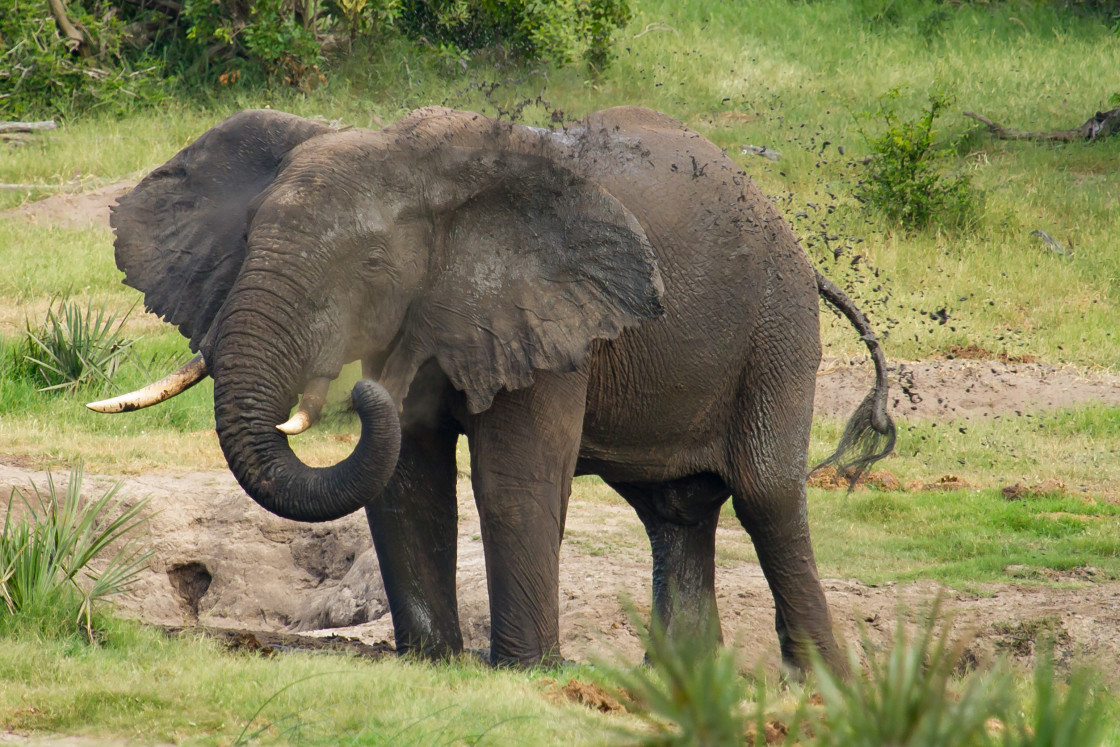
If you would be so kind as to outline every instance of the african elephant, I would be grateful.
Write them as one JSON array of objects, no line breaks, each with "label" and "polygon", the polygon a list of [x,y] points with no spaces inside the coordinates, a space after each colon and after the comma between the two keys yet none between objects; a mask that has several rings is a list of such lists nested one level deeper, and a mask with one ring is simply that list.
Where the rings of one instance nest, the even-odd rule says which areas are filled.
[{"label": "african elephant", "polygon": [[[811,645],[843,670],[810,542],[805,487],[815,376],[820,358],[818,292],[846,311],[874,354],[878,381],[851,421],[835,460],[864,466],[890,450],[895,429],[886,414],[886,363],[868,323],[837,288],[814,271],[788,225],[742,170],[710,142],[666,115],[620,106],[552,132],[464,112],[427,107],[380,131],[340,129],[275,111],[243,111],[225,120],[150,174],[113,209],[117,265],[151,310],[179,328],[200,356],[174,379],[94,407],[116,412],[154,402],[207,374],[213,378],[216,430],[229,467],[250,496],[271,512],[300,521],[327,521],[365,507],[391,607],[398,649],[438,656],[462,650],[456,599],[456,439],[466,434],[487,565],[493,662],[531,664],[558,657],[558,556],[573,475],[598,474],[637,510],[652,544],[654,615],[669,631],[720,639],[714,584],[714,538],[720,508],[729,496],[754,545],[776,602],[776,625],[784,661],[803,667]],[[351,456],[331,468],[309,468],[293,454],[287,439],[315,422],[329,382],[356,359],[365,373],[352,394],[363,432]]]}]

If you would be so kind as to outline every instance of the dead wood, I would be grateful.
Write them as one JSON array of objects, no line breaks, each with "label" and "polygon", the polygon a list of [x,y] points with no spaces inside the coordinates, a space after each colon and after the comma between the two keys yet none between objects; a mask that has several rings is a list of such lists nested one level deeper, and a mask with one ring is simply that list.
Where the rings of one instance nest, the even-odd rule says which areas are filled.
[{"label": "dead wood", "polygon": [[977,120],[987,126],[992,135],[999,139],[1014,140],[1044,140],[1066,142],[1072,142],[1086,140],[1090,141],[1120,133],[1120,107],[1106,112],[1098,112],[1079,127],[1073,129],[1048,131],[1030,131],[1008,128],[982,115],[967,111],[963,112],[964,116]]},{"label": "dead wood", "polygon": [[88,41],[85,35],[68,19],[64,0],[48,0],[48,4],[59,29],[68,41],[67,45],[73,51],[77,51],[84,57],[89,57],[90,53]]},{"label": "dead wood", "polygon": [[57,125],[54,120],[46,120],[48,121],[28,122],[0,122],[0,133],[27,133],[36,131],[56,129]]}]

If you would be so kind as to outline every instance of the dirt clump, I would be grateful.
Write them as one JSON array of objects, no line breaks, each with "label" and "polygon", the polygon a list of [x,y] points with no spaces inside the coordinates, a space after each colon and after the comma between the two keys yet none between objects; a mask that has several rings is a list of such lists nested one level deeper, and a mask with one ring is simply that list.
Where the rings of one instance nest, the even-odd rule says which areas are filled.
[{"label": "dirt clump", "polygon": [[279,654],[297,652],[323,652],[338,653],[373,659],[378,659],[395,654],[394,646],[386,642],[368,644],[353,638],[335,635],[312,637],[276,631],[247,630],[231,628],[191,626],[187,627],[169,626],[160,626],[169,637],[198,637],[214,640],[230,652],[249,653],[269,657]]},{"label": "dirt clump", "polygon": [[557,700],[561,699],[579,704],[602,713],[624,713],[626,710],[620,702],[597,684],[584,682],[571,678],[563,687],[553,681],[549,690],[551,699]]},{"label": "dirt clump", "polygon": [[[789,732],[788,726],[780,720],[776,719],[765,720],[763,726],[764,732],[763,736],[765,744],[779,744],[784,742]],[[757,744],[758,726],[752,722],[747,725],[745,732],[745,740],[746,744]]]},{"label": "dirt clump", "polygon": [[1071,649],[1074,640],[1066,630],[1060,617],[1054,614],[1041,617],[1011,622],[994,622],[991,627],[995,635],[993,640],[996,651],[1021,659],[1034,659],[1040,646],[1054,654],[1055,660],[1068,662],[1073,653]]},{"label": "dirt clump", "polygon": [[958,345],[952,345],[945,351],[944,356],[947,360],[959,359],[974,360],[998,360],[1004,363],[1037,363],[1039,359],[1036,355],[1029,354],[1013,355],[1006,352],[995,353],[976,344],[969,344],[964,346]]},{"label": "dirt clump", "polygon": [[904,488],[907,492],[945,491],[971,489],[972,485],[962,478],[952,474],[946,474],[931,482],[927,482],[919,480],[910,480],[905,483]]},{"label": "dirt clump", "polygon": [[1066,494],[1066,487],[1064,483],[1055,479],[1048,479],[1031,486],[1019,482],[1004,487],[1001,491],[1002,496],[1009,501],[1014,501],[1047,496],[1062,495]]},{"label": "dirt clump", "polygon": [[[851,472],[842,473],[834,465],[826,465],[812,472],[808,479],[808,486],[826,489],[849,489],[853,487]],[[880,491],[897,491],[902,489],[900,481],[893,473],[883,470],[861,473],[855,483],[854,489],[873,488]]]}]

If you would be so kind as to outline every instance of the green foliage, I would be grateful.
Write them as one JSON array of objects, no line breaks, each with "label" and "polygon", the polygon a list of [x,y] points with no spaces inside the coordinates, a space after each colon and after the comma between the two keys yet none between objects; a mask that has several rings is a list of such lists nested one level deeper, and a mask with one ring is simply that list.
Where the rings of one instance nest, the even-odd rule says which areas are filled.
[{"label": "green foliage", "polygon": [[185,0],[178,22],[186,31],[182,37],[168,37],[169,55],[193,72],[215,73],[222,84],[236,83],[244,72],[251,79],[262,76],[277,82],[306,89],[312,88],[325,80],[319,69],[324,60],[323,43],[317,32],[315,18],[297,15],[291,3],[280,0],[256,0],[244,3],[216,3],[209,0]]},{"label": "green foliage", "polygon": [[1090,670],[1082,668],[1073,670],[1064,689],[1057,687],[1052,655],[1043,655],[1035,670],[1033,681],[1033,710],[1029,717],[1020,716],[1016,747],[1093,747],[1103,743],[1107,722],[1107,695]]},{"label": "green foliage", "polygon": [[[782,744],[821,747],[990,747],[1095,746],[1101,744],[1107,723],[1107,694],[1090,671],[1075,670],[1064,685],[1056,674],[1051,659],[1044,656],[1034,671],[1032,692],[1024,698],[1017,698],[1013,674],[1003,662],[990,669],[960,674],[966,642],[952,639],[949,623],[939,624],[937,601],[911,641],[901,616],[892,641],[884,648],[863,639],[864,660],[855,648],[849,650],[849,677],[837,676],[816,657],[811,684],[803,690],[796,708],[786,708],[781,720],[768,708],[766,686],[760,678],[752,689],[739,674],[731,651],[702,651],[694,641],[671,641],[655,630],[640,633],[647,648],[648,668],[607,672],[631,710],[651,729],[628,734],[641,745],[693,745],[772,744],[780,736]],[[814,690],[822,697],[820,707],[809,705]]]},{"label": "green foliage", "polygon": [[646,648],[649,666],[630,670],[617,669],[609,672],[629,710],[637,715],[652,729],[652,733],[633,734],[640,745],[667,747],[675,745],[707,745],[742,744],[748,723],[747,715],[740,707],[749,691],[739,673],[733,652],[727,648],[713,653],[700,636],[671,639],[655,622],[646,628],[630,615]]},{"label": "green foliage", "polygon": [[77,0],[68,7],[72,19],[88,40],[80,45],[63,38],[47,7],[47,0],[10,0],[0,17],[0,104],[0,119],[25,119],[46,114],[68,116],[80,111],[107,111],[120,116],[140,106],[154,105],[164,99],[164,88],[160,85],[161,71],[158,62],[148,57],[144,51],[128,44],[129,29],[110,0]]},{"label": "green foliage", "polygon": [[33,330],[27,321],[23,372],[30,372],[44,383],[40,391],[59,390],[75,390],[111,384],[113,377],[130,353],[134,340],[124,337],[121,330],[129,314],[119,318],[117,314],[108,310],[107,302],[95,310],[90,300],[84,309],[77,302],[64,300],[59,303],[58,311],[51,305],[44,325]]},{"label": "green foliage", "polygon": [[401,0],[399,17],[402,30],[412,38],[424,38],[430,42],[464,52],[499,47],[522,59],[543,58],[562,65],[582,56],[594,69],[602,69],[609,63],[613,31],[627,23],[633,14],[628,0],[558,0],[551,2],[536,0]]},{"label": "green foliage", "polygon": [[860,131],[873,151],[866,176],[860,185],[858,196],[863,202],[905,228],[920,229],[936,224],[952,227],[965,227],[975,221],[981,196],[965,175],[947,176],[943,173],[945,164],[955,152],[952,144],[937,146],[933,122],[954,102],[946,93],[930,92],[928,105],[913,119],[908,119],[899,113],[900,89],[894,88],[881,97],[876,111],[866,118],[881,120],[886,127],[880,135],[868,135],[861,127]]},{"label": "green foliage", "polygon": [[[917,639],[910,642],[900,617],[892,647],[884,653],[870,653],[865,670],[855,649],[850,651],[851,679],[844,681],[819,662],[814,667],[818,688],[824,700],[823,724],[817,744],[823,747],[877,747],[884,745],[927,747],[993,744],[987,729],[988,719],[1005,717],[1012,706],[1010,673],[1004,668],[968,675],[958,685],[954,672],[963,652],[963,643],[951,643],[948,625],[937,631],[935,610],[920,627]],[[865,652],[875,651],[869,640],[864,640]]]},{"label": "green foliage", "polygon": [[[132,535],[145,521],[140,515],[146,503],[142,500],[125,509],[117,496],[119,484],[110,488],[99,498],[83,506],[81,498],[82,469],[76,466],[71,472],[65,495],[60,494],[49,471],[46,493],[33,484],[34,500],[18,489],[13,489],[0,538],[0,623],[29,625],[48,632],[62,632],[80,622],[91,637],[93,605],[127,589],[151,554],[141,551]],[[89,567],[117,542],[119,548],[95,571]],[[16,518],[13,513],[18,494],[27,513],[21,518]]]}]

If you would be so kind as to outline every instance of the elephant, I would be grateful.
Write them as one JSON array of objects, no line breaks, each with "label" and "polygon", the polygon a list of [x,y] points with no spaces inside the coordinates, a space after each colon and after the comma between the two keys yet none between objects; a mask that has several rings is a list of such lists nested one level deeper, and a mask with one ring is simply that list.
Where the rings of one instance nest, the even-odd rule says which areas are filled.
[{"label": "elephant", "polygon": [[[439,658],[463,650],[456,600],[456,440],[466,435],[484,548],[491,618],[491,662],[532,666],[559,659],[558,560],[573,476],[597,474],[633,506],[648,533],[653,563],[653,619],[670,635],[722,641],[714,587],[715,532],[722,505],[731,497],[736,516],[750,536],[776,604],[776,628],[784,663],[804,669],[814,649],[836,670],[845,670],[811,546],[806,500],[809,435],[819,360],[819,296],[848,315],[873,355],[877,381],[849,422],[832,463],[857,472],[892,450],[896,430],[886,411],[886,359],[866,319],[841,290],[815,271],[787,223],[739,165],[718,147],[668,115],[624,105],[557,129],[542,129],[440,107],[422,108],[381,130],[343,129],[268,109],[234,113],[149,174],[112,209],[116,263],[150,310],[178,328],[198,356],[181,371],[136,392],[89,405],[99,411],[124,411],[161,401],[208,375],[213,378],[215,427],[228,465],[247,494],[269,511],[297,521],[321,522],[365,509],[387,591],[398,650]],[[353,453],[335,466],[311,468],[298,459],[287,440],[316,422],[329,384],[352,361],[361,361],[363,376],[351,393],[362,431]]]}]

